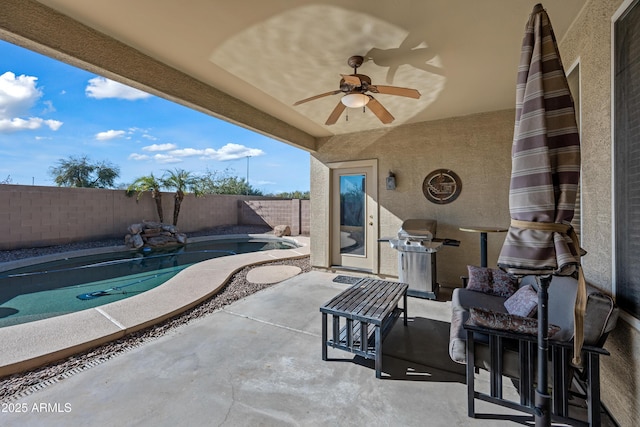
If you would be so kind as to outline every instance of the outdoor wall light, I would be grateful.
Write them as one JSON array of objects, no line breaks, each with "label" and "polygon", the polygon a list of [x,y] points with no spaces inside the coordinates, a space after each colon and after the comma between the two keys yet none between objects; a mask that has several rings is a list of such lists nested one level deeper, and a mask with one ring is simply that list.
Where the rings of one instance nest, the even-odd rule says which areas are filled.
[{"label": "outdoor wall light", "polygon": [[386,179],[386,189],[389,190],[395,190],[396,188],[396,180],[395,175],[394,173],[390,171],[388,176]]},{"label": "outdoor wall light", "polygon": [[370,99],[367,95],[360,93],[352,93],[345,95],[341,98],[341,102],[347,107],[352,108],[357,108],[364,107],[368,103]]}]

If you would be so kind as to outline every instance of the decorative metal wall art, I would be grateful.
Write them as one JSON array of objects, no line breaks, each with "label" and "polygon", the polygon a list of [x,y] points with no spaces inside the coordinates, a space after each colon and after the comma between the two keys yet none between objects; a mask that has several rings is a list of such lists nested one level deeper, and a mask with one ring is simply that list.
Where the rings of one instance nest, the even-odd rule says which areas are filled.
[{"label": "decorative metal wall art", "polygon": [[425,196],[430,202],[438,204],[447,204],[456,200],[460,193],[462,188],[462,184],[460,179],[456,173],[448,169],[437,169],[427,175],[423,182],[422,189]]}]

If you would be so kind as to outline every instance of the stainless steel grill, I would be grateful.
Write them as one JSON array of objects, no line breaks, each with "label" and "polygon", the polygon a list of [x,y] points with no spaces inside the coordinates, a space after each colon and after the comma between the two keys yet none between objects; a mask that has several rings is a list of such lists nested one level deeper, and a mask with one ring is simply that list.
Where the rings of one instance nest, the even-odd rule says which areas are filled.
[{"label": "stainless steel grill", "polygon": [[437,221],[428,219],[406,219],[397,233],[397,238],[389,238],[389,244],[398,251],[398,272],[400,282],[409,284],[408,295],[424,298],[437,299],[438,285],[436,271],[436,252],[443,246],[444,242],[439,240],[435,240]]}]

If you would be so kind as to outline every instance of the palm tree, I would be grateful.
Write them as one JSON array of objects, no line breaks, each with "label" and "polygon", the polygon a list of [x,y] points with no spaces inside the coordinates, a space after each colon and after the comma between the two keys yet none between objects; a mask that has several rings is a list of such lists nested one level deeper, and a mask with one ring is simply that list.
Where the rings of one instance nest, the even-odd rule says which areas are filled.
[{"label": "palm tree", "polygon": [[162,203],[162,195],[160,189],[162,187],[162,183],[151,173],[150,175],[137,178],[133,183],[128,186],[127,191],[127,196],[131,196],[135,193],[137,193],[136,201],[139,201],[140,198],[145,192],[150,191],[151,195],[155,202],[160,223],[164,222]]},{"label": "palm tree", "polygon": [[175,190],[174,201],[173,224],[175,227],[178,221],[178,217],[180,212],[181,204],[187,192],[192,192],[197,197],[203,194],[201,185],[199,185],[200,179],[187,170],[177,168],[172,171],[167,170],[162,179],[162,185],[167,188]]}]

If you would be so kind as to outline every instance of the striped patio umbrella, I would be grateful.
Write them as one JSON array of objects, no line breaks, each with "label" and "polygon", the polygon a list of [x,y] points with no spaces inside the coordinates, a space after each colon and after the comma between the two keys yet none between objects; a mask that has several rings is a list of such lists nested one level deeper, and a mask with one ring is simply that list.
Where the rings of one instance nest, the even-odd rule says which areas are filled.
[{"label": "striped patio umbrella", "polygon": [[568,86],[551,23],[543,6],[539,4],[534,7],[526,26],[517,77],[515,126],[512,150],[512,168],[509,198],[511,223],[498,260],[499,267],[515,275],[541,275],[539,282],[538,392],[543,395],[541,405],[548,410],[547,390],[547,352],[548,298],[547,289],[552,275],[569,275],[578,272],[580,284],[576,300],[574,364],[580,365],[580,352],[582,345],[582,328],[586,299],[586,289],[580,265],[580,249],[578,240],[571,226],[580,174],[580,143],[573,102]]}]

